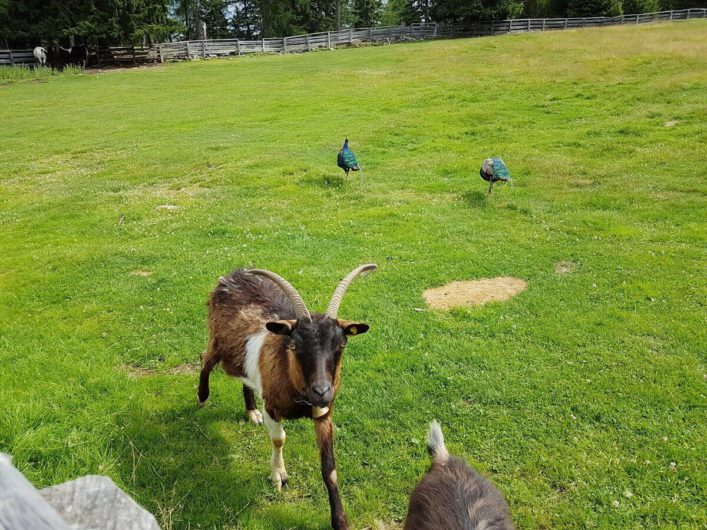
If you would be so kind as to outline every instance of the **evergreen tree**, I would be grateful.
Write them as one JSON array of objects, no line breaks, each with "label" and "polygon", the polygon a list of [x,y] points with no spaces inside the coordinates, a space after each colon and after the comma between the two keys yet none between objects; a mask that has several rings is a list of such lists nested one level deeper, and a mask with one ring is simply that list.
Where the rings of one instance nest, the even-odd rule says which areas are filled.
[{"label": "evergreen tree", "polygon": [[607,16],[611,16],[613,6],[611,0],[568,0],[568,17],[586,17]]},{"label": "evergreen tree", "polygon": [[381,4],[380,0],[353,0],[353,7],[352,9],[354,18],[353,23],[353,27],[371,27],[377,24],[381,15]]},{"label": "evergreen tree", "polygon": [[632,14],[656,12],[660,10],[660,6],[658,0],[623,0],[623,13],[628,14]]},{"label": "evergreen tree", "polygon": [[401,24],[402,20],[402,14],[405,8],[405,0],[388,0],[384,6],[381,15],[381,24],[384,26],[396,26]]},{"label": "evergreen tree", "polygon": [[47,44],[56,41],[68,46],[69,39],[73,37],[76,43],[107,44],[149,43],[166,38],[180,26],[169,17],[169,0],[57,0],[49,3],[44,0],[0,0],[0,39],[14,46],[35,46],[41,43]]}]

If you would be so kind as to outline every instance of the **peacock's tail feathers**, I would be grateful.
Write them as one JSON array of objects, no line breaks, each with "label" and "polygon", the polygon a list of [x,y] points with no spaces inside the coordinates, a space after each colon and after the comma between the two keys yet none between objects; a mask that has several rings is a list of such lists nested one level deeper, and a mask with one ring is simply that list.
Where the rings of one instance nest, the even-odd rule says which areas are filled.
[{"label": "peacock's tail feathers", "polygon": [[349,169],[358,170],[359,166],[358,160],[355,155],[351,150],[347,149],[342,149],[341,153],[344,166]]},{"label": "peacock's tail feathers", "polygon": [[502,159],[493,157],[492,162],[492,167],[494,179],[499,180],[510,180],[511,176],[510,172],[505,164]]}]

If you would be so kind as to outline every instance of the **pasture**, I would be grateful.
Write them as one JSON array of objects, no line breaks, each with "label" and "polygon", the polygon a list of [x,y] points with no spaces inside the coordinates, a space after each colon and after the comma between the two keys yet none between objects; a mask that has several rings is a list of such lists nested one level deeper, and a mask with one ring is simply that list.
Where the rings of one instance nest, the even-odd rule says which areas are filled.
[{"label": "pasture", "polygon": [[[297,287],[312,310],[322,311],[340,277],[360,263],[377,262],[379,271],[352,285],[339,315],[371,324],[371,332],[352,340],[345,354],[342,386],[335,408],[337,466],[343,502],[353,528],[395,527],[405,515],[407,496],[428,465],[424,437],[430,418],[441,420],[449,449],[491,478],[506,495],[518,528],[703,528],[707,523],[705,313],[707,153],[707,25],[706,21],[406,44],[284,56],[261,56],[0,83],[0,448],[37,487],[89,474],[106,474],[159,517],[163,528],[327,529],[329,512],[310,421],[286,422],[289,487],[277,494],[268,479],[269,440],[265,428],[246,424],[239,382],[215,371],[209,405],[196,409],[196,365],[206,342],[206,300],[218,277],[238,266],[256,265],[278,271]],[[508,276],[525,279],[529,288],[506,302],[444,312],[426,310],[422,292],[450,281]],[[501,155],[514,173],[515,186],[497,185],[491,198],[477,172],[482,159]],[[346,134],[366,173],[345,181],[334,160]]]}]

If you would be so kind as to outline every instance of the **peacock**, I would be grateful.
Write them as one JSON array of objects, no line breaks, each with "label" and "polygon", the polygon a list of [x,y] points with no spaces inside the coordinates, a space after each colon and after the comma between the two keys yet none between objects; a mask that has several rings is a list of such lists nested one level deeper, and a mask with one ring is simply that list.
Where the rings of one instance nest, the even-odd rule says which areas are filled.
[{"label": "peacock", "polygon": [[348,177],[349,171],[359,171],[361,169],[355,154],[349,149],[348,138],[346,138],[342,148],[338,154],[337,159],[337,165],[345,171],[346,177]]},{"label": "peacock", "polygon": [[492,158],[488,158],[484,160],[481,166],[480,173],[481,178],[490,183],[488,193],[491,194],[495,182],[500,181],[508,182],[512,180],[509,170],[501,158],[494,157]]}]

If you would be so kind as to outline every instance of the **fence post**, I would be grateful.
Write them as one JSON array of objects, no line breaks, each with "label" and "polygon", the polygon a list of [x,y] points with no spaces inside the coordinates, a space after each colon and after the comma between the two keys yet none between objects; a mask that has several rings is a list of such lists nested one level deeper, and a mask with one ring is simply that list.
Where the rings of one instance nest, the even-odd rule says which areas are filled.
[{"label": "fence post", "polygon": [[564,20],[564,29],[568,28],[567,27],[567,24],[568,20],[566,17]]},{"label": "fence post", "polygon": [[265,50],[265,40],[263,37],[261,45],[262,51],[264,54]]},{"label": "fence post", "polygon": [[372,43],[372,29],[370,26],[368,29],[368,39],[369,43]]},{"label": "fence post", "polygon": [[202,49],[202,58],[204,58],[206,57],[206,53],[205,42],[204,40],[201,41]]},{"label": "fence post", "polygon": [[242,55],[241,54],[240,44],[240,40],[238,39],[236,39],[236,51],[238,56]]},{"label": "fence post", "polygon": [[136,59],[135,48],[133,44],[131,47],[133,63],[135,66],[136,62]]},{"label": "fence post", "polygon": [[164,63],[163,51],[162,48],[162,43],[159,43],[158,47],[159,51],[160,63]]},{"label": "fence post", "polygon": [[186,43],[187,57],[188,60],[191,60],[190,47],[190,43],[187,39]]},{"label": "fence post", "polygon": [[329,31],[327,31],[327,46],[330,50],[331,48],[331,32]]},{"label": "fence post", "polygon": [[544,18],[541,20],[543,21],[542,24],[542,31],[545,31],[546,27],[546,19]]},{"label": "fence post", "polygon": [[491,24],[491,35],[493,36],[495,32],[495,23],[492,19]]},{"label": "fence post", "polygon": [[283,49],[284,53],[288,53],[287,46],[287,37],[284,37],[283,40]]},{"label": "fence post", "polygon": [[531,26],[530,19],[527,19],[527,31],[530,32],[531,30]]},{"label": "fence post", "polygon": [[434,38],[436,38],[437,34],[437,32],[438,26],[436,22],[434,25],[433,39]]},{"label": "fence post", "polygon": [[352,46],[353,42],[353,28],[350,28],[349,31],[349,42]]},{"label": "fence post", "polygon": [[306,36],[306,39],[307,51],[311,51],[310,37],[308,33]]},{"label": "fence post", "polygon": [[9,54],[10,64],[12,65],[16,64],[14,62],[13,52],[12,54],[12,49],[8,49]]},{"label": "fence post", "polygon": [[688,9],[687,12],[687,17],[686,17],[689,21],[690,17],[690,11],[692,10]]}]

